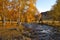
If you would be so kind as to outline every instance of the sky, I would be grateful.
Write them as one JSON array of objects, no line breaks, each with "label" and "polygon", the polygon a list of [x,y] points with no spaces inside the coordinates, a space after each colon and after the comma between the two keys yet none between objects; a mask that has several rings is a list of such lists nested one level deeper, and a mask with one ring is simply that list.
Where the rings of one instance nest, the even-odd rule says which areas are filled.
[{"label": "sky", "polygon": [[39,12],[44,12],[50,10],[52,7],[56,2],[56,0],[37,0],[36,5],[37,8]]}]

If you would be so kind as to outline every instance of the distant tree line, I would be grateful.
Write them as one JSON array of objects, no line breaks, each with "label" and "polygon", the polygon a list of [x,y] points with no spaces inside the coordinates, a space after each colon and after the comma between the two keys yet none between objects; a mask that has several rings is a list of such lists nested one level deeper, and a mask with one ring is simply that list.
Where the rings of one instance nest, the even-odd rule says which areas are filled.
[{"label": "distant tree line", "polygon": [[60,0],[57,0],[55,5],[53,5],[52,9],[49,11],[48,12],[49,14],[52,18],[54,20],[60,21]]}]

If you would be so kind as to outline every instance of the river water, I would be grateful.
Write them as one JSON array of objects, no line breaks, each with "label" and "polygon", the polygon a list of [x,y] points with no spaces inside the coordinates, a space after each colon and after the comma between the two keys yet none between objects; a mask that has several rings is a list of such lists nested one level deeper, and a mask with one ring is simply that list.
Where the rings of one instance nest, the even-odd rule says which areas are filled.
[{"label": "river water", "polygon": [[28,29],[31,29],[31,40],[60,40],[60,33],[57,33],[57,29],[51,26],[46,25],[42,24],[31,23],[31,24],[26,23],[22,24]]},{"label": "river water", "polygon": [[[0,37],[0,40],[10,40],[11,39],[11,40],[27,40],[25,39],[27,37],[27,38],[30,38],[28,40],[31,39],[31,40],[60,40],[60,32],[58,32],[57,28],[48,25],[45,25],[45,24],[38,24],[38,23],[22,23],[23,26],[25,29],[24,28],[21,35],[21,30],[17,30],[17,29],[12,28],[11,30],[7,30],[6,33],[8,34],[9,33],[10,34],[10,32],[13,34],[10,36],[10,35],[5,35]],[[19,34],[15,35],[16,32],[18,32]],[[12,32],[15,32],[15,33],[12,33]],[[5,34],[5,33],[2,33]],[[11,31],[9,32],[9,31]],[[0,35],[2,35],[0,34]],[[10,37],[9,37],[10,36]]]}]

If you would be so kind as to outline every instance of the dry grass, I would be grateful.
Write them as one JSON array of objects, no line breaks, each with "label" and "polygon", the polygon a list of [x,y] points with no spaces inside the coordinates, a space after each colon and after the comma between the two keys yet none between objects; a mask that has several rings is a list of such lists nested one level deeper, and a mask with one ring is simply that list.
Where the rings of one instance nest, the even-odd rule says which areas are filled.
[{"label": "dry grass", "polygon": [[20,40],[26,40],[24,39],[28,40],[29,39],[30,40],[30,38],[27,37],[22,34],[23,32],[24,34],[25,29],[24,31],[24,26],[20,25],[19,26],[16,22],[10,23],[11,22],[6,22],[6,24],[4,26],[2,22],[0,22],[0,39],[5,40],[16,40],[14,39],[18,40],[22,39]]}]

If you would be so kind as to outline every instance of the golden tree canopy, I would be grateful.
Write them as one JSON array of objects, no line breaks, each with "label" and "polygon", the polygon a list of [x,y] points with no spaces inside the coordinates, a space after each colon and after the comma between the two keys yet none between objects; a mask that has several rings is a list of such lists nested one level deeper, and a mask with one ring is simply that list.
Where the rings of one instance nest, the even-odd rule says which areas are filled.
[{"label": "golden tree canopy", "polygon": [[[3,4],[2,8],[0,7],[1,10],[0,12],[3,11],[3,14],[6,20],[18,20],[19,19],[21,22],[32,22],[36,20],[34,16],[35,16],[35,13],[37,12],[37,9],[36,10],[35,3],[36,3],[36,0],[3,0],[3,1],[1,0],[1,2],[0,3]],[[3,10],[2,10],[3,9]]]}]

